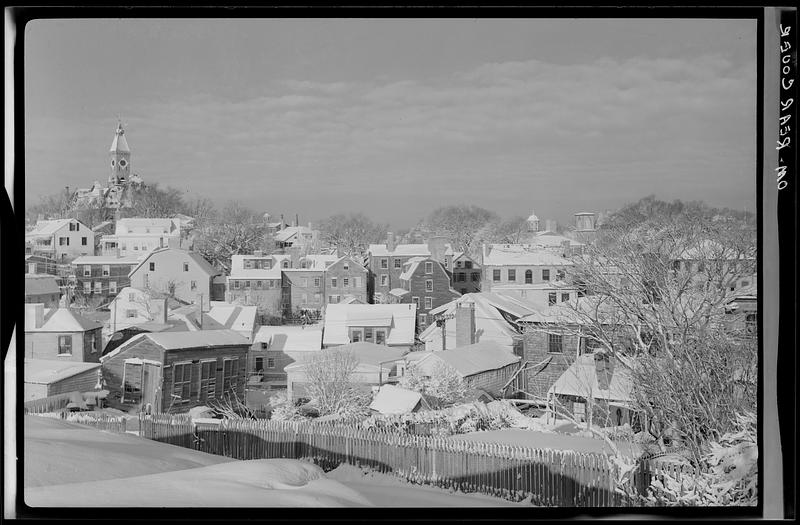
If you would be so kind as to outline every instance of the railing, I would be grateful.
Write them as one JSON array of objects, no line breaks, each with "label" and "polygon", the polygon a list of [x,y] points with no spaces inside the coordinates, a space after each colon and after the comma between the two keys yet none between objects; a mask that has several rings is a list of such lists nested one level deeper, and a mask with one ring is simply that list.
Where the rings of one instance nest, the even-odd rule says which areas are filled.
[{"label": "railing", "polygon": [[[259,420],[224,420],[195,424],[186,416],[154,415],[141,414],[140,419],[141,436],[210,453],[243,460],[270,458],[310,459],[328,471],[343,463],[369,467],[380,472],[393,474],[411,482],[466,492],[477,492],[516,501],[528,499],[533,505],[583,507],[606,506],[622,506],[629,503],[615,490],[617,468],[607,455],[548,450],[445,438],[403,434],[387,429],[365,429],[337,424]],[[646,487],[650,479],[637,474],[631,482],[634,487]]]}]

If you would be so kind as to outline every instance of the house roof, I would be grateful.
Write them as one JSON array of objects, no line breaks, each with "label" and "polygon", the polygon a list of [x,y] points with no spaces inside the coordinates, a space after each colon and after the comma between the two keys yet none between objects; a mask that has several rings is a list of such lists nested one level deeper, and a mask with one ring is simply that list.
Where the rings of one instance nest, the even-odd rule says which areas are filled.
[{"label": "house roof", "polygon": [[466,377],[484,372],[501,368],[520,361],[520,357],[508,351],[506,347],[495,341],[481,341],[474,344],[453,349],[434,352],[430,353],[431,358],[438,359],[454,368],[462,377]]},{"label": "house roof", "polygon": [[389,327],[386,344],[391,345],[411,345],[414,341],[416,306],[412,304],[343,304],[331,304],[326,307],[323,345],[341,345],[350,343],[348,327],[356,326]]},{"label": "house roof", "polygon": [[[30,330],[24,330],[27,332],[62,332],[66,333],[75,332],[83,332],[103,327],[101,323],[88,319],[76,313],[69,308],[58,308],[44,309],[44,322],[42,327]],[[26,316],[28,311],[26,308]]]},{"label": "house roof", "polygon": [[114,356],[141,340],[146,340],[164,350],[175,350],[237,346],[249,347],[250,343],[243,336],[232,330],[224,329],[221,330],[183,331],[171,332],[167,331],[155,333],[146,333],[138,334],[121,345],[108,354],[101,357],[101,361]]},{"label": "house roof", "polygon": [[101,363],[91,363],[56,360],[47,360],[26,358],[24,361],[24,382],[36,384],[52,384],[67,378],[92,370],[100,369]]},{"label": "house roof", "polygon": [[308,234],[313,234],[313,230],[305,226],[289,226],[279,231],[275,234],[274,239],[279,242],[286,242],[290,240],[297,235]]},{"label": "house roof", "polygon": [[78,222],[86,229],[85,225],[74,219],[57,219],[53,220],[49,220],[37,221],[35,228],[26,234],[26,237],[41,236],[49,236],[55,233],[72,222]]},{"label": "house roof", "polygon": [[244,306],[229,304],[223,305],[214,305],[209,311],[204,314],[204,318],[210,318],[216,321],[224,328],[239,331],[246,331],[250,333],[254,330],[257,311],[257,306]]},{"label": "house roof", "polygon": [[[229,278],[234,279],[280,279],[282,270],[281,267],[283,261],[292,259],[290,255],[280,254],[257,256],[250,254],[238,254],[231,257],[231,269]],[[271,259],[274,263],[270,269],[252,269],[244,268],[244,259]]]},{"label": "house roof", "polygon": [[573,265],[572,261],[541,248],[533,245],[507,244],[492,244],[484,249],[482,266],[513,266],[518,265],[523,266],[527,265],[532,266],[569,266]]},{"label": "house roof", "polygon": [[127,265],[135,265],[139,263],[144,255],[135,255],[120,257],[106,255],[96,256],[90,256],[79,256],[71,261],[71,265],[75,266],[82,265],[107,264],[110,265],[116,264]]},{"label": "house roof", "polygon": [[587,398],[591,395],[593,398],[628,403],[632,402],[632,384],[630,368],[631,363],[623,360],[615,355],[608,360],[616,360],[609,383],[608,389],[601,389],[597,377],[595,359],[594,354],[585,354],[578,357],[548,390],[548,394],[568,395]]},{"label": "house roof", "polygon": [[529,244],[533,246],[546,247],[559,247],[563,245],[563,243],[568,242],[571,247],[576,247],[585,246],[585,244],[583,243],[556,233],[549,231],[543,231],[539,232],[529,240]]},{"label": "house roof", "polygon": [[[117,221],[115,233],[118,235],[151,233],[158,234],[179,234],[180,228],[180,220],[176,218],[124,218]],[[154,229],[158,231],[147,232],[147,229]]]},{"label": "house roof", "polygon": [[202,271],[210,277],[218,276],[221,272],[216,269],[197,252],[187,251],[169,247],[168,247],[154,249],[145,255],[134,268],[132,268],[128,275],[131,276],[153,256],[170,250],[184,253],[198,265]]},{"label": "house roof", "polygon": [[317,351],[322,348],[322,325],[299,326],[297,325],[285,325],[283,326],[264,326],[260,327],[254,338],[254,343],[269,343],[269,349],[277,351],[292,352]]},{"label": "house roof", "polygon": [[405,295],[410,293],[409,291],[401,288],[394,288],[389,291],[389,294],[397,297],[401,297]]},{"label": "house roof", "polygon": [[369,407],[371,409],[383,414],[403,414],[411,412],[415,409],[422,399],[421,394],[417,392],[392,385],[386,384],[381,387]]},{"label": "house roof", "polygon": [[306,268],[299,268],[285,269],[288,271],[301,270],[299,271],[308,270],[312,270],[321,271],[326,269],[345,257],[340,257],[330,254],[309,254],[299,258],[298,264],[306,263]]},{"label": "house roof", "polygon": [[374,256],[418,256],[429,257],[431,253],[427,244],[397,244],[394,251],[390,252],[386,244],[371,244],[369,247],[369,253]]},{"label": "house roof", "polygon": [[400,276],[400,279],[405,280],[410,280],[420,264],[424,262],[429,261],[429,257],[413,257],[407,261],[404,266],[404,269]]},{"label": "house roof", "polygon": [[60,294],[61,290],[54,276],[47,274],[25,274],[25,295],[31,295],[54,294]]}]

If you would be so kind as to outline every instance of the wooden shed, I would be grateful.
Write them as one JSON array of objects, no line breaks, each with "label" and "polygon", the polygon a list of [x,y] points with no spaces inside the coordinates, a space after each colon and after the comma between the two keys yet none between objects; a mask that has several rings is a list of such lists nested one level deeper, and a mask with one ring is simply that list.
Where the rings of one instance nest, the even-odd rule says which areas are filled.
[{"label": "wooden shed", "polygon": [[28,401],[71,392],[88,392],[94,390],[99,378],[100,363],[85,363],[60,360],[24,359],[24,401]]}]

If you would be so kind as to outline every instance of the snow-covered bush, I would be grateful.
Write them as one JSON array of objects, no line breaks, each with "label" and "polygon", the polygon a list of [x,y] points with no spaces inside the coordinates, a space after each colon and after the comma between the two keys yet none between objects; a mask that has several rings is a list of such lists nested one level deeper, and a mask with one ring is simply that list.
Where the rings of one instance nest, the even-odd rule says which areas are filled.
[{"label": "snow-covered bush", "polygon": [[434,366],[430,375],[425,374],[416,364],[412,364],[407,370],[405,375],[400,379],[399,386],[406,389],[419,392],[433,409],[438,409],[453,405],[461,401],[466,397],[468,389],[463,379],[454,368],[442,362],[437,362]]},{"label": "snow-covered bush", "polygon": [[756,416],[753,412],[737,415],[734,430],[722,435],[720,439],[709,443],[708,449],[702,457],[702,462],[693,474],[684,474],[678,479],[667,474],[663,475],[663,481],[656,479],[652,481],[649,492],[645,500],[649,505],[670,506],[747,506],[756,505],[758,500],[757,471],[758,451],[756,433]]},{"label": "snow-covered bush", "polygon": [[301,414],[299,408],[289,401],[287,394],[284,390],[274,395],[269,398],[269,404],[272,409],[270,419],[282,421],[293,421],[306,419]]}]

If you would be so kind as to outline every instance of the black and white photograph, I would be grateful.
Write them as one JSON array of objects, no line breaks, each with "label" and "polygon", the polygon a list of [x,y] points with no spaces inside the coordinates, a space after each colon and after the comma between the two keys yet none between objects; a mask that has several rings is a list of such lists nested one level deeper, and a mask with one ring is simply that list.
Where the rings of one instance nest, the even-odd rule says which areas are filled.
[{"label": "black and white photograph", "polygon": [[796,145],[781,142],[790,112],[780,112],[780,38],[796,40],[772,11],[680,16],[662,12],[569,10],[446,13],[311,12],[299,17],[273,12],[180,11],[189,16],[118,10],[106,16],[74,8],[17,25],[14,92],[14,175],[5,181],[10,196],[19,240],[2,259],[10,271],[2,321],[17,322],[5,361],[6,465],[6,487],[17,486],[17,515],[58,516],[59,509],[336,507],[419,508],[494,508],[492,516],[540,517],[548,510],[627,512],[647,516],[678,509],[764,511],[766,497],[784,518],[786,484],[776,404],[777,321],[764,321],[765,285],[777,306],[776,204],[779,193],[796,195],[795,174],[773,170]]}]

